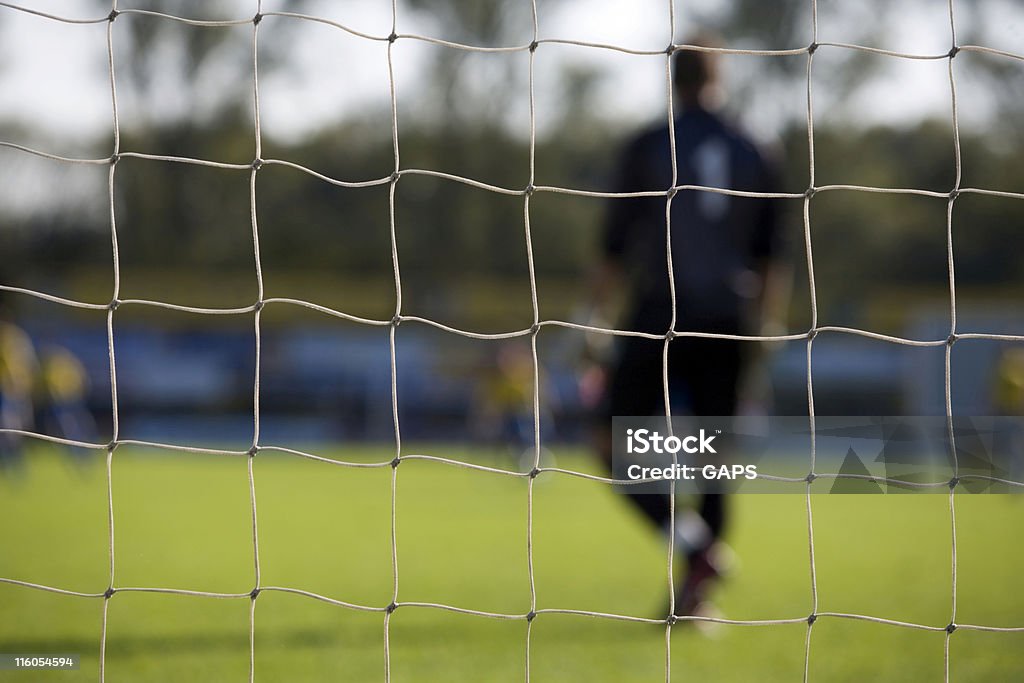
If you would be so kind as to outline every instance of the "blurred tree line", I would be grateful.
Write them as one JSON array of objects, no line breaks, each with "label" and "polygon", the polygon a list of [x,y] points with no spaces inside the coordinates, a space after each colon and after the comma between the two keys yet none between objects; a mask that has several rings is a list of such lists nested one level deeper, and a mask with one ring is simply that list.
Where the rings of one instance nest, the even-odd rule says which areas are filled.
[{"label": "blurred tree line", "polygon": [[[466,307],[467,289],[516,297],[515,315],[529,316],[523,198],[498,194],[449,180],[410,175],[397,182],[395,194],[396,236],[408,311],[424,315],[464,310],[463,318],[447,320],[473,327],[489,306]],[[388,291],[392,268],[388,185],[345,189],[281,165],[264,165],[257,174],[256,204],[262,260],[270,286],[301,275],[317,293],[312,299],[360,313],[389,317]],[[184,288],[222,290],[224,281],[252,279],[253,262],[248,171],[125,158],[115,174],[115,205],[123,269],[181,274]],[[907,290],[936,300],[946,296],[946,200],[939,198],[839,191],[816,194],[810,208],[819,305],[824,312],[862,308],[865,301]],[[440,50],[426,69],[437,116],[403,118],[399,139],[402,167],[444,171],[516,191],[529,183],[529,140],[502,120],[510,93],[526,88],[511,72],[481,100],[459,81],[461,50]],[[896,126],[817,122],[814,141],[819,184],[842,183],[948,191],[954,186],[953,137],[949,120],[928,120]],[[602,117],[594,93],[600,74],[578,69],[562,74],[564,101],[560,117],[536,143],[536,184],[604,190],[619,147],[635,130]],[[531,199],[531,231],[544,317],[565,317],[583,295],[585,276],[596,257],[605,205],[603,200],[539,193]],[[1001,299],[1023,293],[1024,201],[964,194],[954,205],[953,235],[958,287]],[[251,107],[243,96],[210,100],[201,112],[124,127],[121,149],[200,159],[249,164],[255,149]],[[292,161],[331,178],[352,181],[386,178],[394,168],[389,110],[349,117],[296,142],[264,139],[264,157]],[[10,227],[4,238],[11,263],[46,264],[13,279],[25,283],[60,272],[110,271],[108,224],[85,225],[74,211],[55,211],[0,219]],[[168,82],[198,83],[197,74],[219,59],[244,67],[249,56],[245,42],[210,39],[214,32],[156,20],[136,23],[132,41],[138,54],[124,85],[145,94]],[[742,1],[713,17],[729,44],[798,45],[807,3]],[[507,43],[506,27],[520,23],[529,4],[474,0],[407,0],[410,9],[437,13],[452,39],[479,44]],[[1020,136],[1000,130],[960,130],[965,186],[1020,191],[1024,156],[1017,152]],[[806,126],[791,120],[778,133],[785,191],[802,192],[808,185]],[[805,322],[801,204],[787,201],[787,221],[793,231],[796,280],[794,326]],[[834,87],[852,92],[871,75],[854,52]],[[805,76],[779,59],[779,71],[761,74],[762,82],[797,81]],[[137,277],[133,295],[159,297],[164,281]],[[1024,98],[997,96],[1001,113],[1024,110]],[[148,44],[178,45],[177,57],[156,59]],[[261,56],[261,69],[273,69],[283,53]],[[1008,67],[1001,61],[988,72],[996,84]],[[757,82],[738,83],[736,92],[749,95]],[[254,297],[248,289],[230,304],[251,303]],[[179,2],[155,7],[185,14]],[[270,295],[294,294],[271,288]]]}]

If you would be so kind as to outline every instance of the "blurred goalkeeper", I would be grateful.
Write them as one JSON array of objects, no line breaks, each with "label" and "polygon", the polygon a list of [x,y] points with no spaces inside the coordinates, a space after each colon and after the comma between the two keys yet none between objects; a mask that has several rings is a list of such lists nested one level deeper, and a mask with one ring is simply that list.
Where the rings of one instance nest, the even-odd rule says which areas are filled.
[{"label": "blurred goalkeeper", "polygon": [[[675,331],[741,335],[776,334],[786,278],[781,264],[776,200],[735,196],[703,190],[679,190],[671,202],[671,229],[676,308]],[[677,105],[674,126],[678,186],[689,185],[760,193],[777,192],[774,169],[755,145],[715,111],[716,61],[714,53],[683,49],[674,55],[673,74]],[[613,295],[625,289],[622,329],[664,335],[671,329],[672,313],[666,250],[666,200],[663,196],[610,199],[602,246],[604,259],[594,281],[595,304],[605,310]],[[637,493],[636,487],[623,487],[637,506],[660,530],[676,535],[677,567],[687,571],[676,584],[675,614],[688,615],[700,612],[711,583],[721,574],[724,546],[720,541],[729,517],[725,493],[703,493],[693,509],[677,507],[675,523],[671,519],[668,494]],[[748,372],[756,341],[678,336],[669,343],[668,364],[669,397],[674,415],[729,416],[736,414],[741,381]],[[612,360],[606,366],[598,449],[611,467],[611,416],[663,416],[663,340],[617,336]],[[672,185],[670,137],[664,124],[638,135],[626,147],[617,167],[614,192],[663,191]]]}]

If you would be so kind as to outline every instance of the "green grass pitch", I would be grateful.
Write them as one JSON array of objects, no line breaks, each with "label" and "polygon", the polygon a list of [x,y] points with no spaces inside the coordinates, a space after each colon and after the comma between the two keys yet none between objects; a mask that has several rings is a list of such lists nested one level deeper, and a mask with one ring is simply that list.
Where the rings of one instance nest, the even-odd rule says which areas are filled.
[{"label": "green grass pitch", "polygon": [[[246,458],[194,455],[121,448],[114,453],[115,587],[162,587],[246,593],[255,585]],[[529,610],[526,480],[423,461],[406,461],[397,470],[397,531],[399,599],[521,615]],[[362,605],[384,607],[391,600],[390,468],[357,470],[264,451],[254,459],[262,585],[295,588]],[[819,612],[855,613],[942,627],[951,620],[951,538],[948,499],[945,495],[813,496]],[[653,617],[667,610],[664,541],[607,485],[547,472],[535,481],[533,549],[538,608],[564,608]],[[0,576],[84,592],[102,592],[108,584],[106,475],[101,458],[82,466],[53,448],[32,448],[21,471],[0,475]],[[248,675],[248,600],[127,592],[116,593],[109,602],[106,681],[245,681]],[[384,677],[384,615],[357,611],[298,595],[264,591],[255,608],[255,678],[260,681],[383,681]],[[715,596],[723,616],[737,620],[803,617],[812,612],[805,498],[798,495],[737,495],[729,537],[740,563]],[[391,616],[390,654],[392,681],[524,681],[527,623],[403,605]],[[958,557],[957,623],[1024,627],[1024,543],[1024,497],[960,495],[956,496]],[[530,681],[664,681],[665,627],[575,615],[541,614],[532,622]],[[812,629],[809,678],[813,681],[942,681],[945,634],[822,615]],[[79,653],[83,664],[78,672],[0,672],[0,681],[96,681],[103,599],[70,597],[0,582],[0,652]],[[723,625],[707,631],[674,627],[671,642],[673,681],[801,681],[803,674],[806,624],[763,626]],[[1024,634],[959,630],[950,639],[950,678],[954,681],[1004,681],[1024,679]],[[350,447],[328,450],[324,455],[353,460],[388,460],[388,448]],[[560,467],[594,471],[594,463],[581,452],[557,452]],[[404,450],[485,462],[464,446]]]}]

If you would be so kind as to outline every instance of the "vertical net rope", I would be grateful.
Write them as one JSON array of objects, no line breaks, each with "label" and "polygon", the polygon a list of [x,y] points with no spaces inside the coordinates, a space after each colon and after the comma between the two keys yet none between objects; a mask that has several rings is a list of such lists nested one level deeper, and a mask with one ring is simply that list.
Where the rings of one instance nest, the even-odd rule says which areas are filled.
[{"label": "vertical net rope", "polygon": [[[113,0],[108,15],[91,19],[73,19],[0,0],[0,11],[29,13],[55,22],[85,25],[106,23],[106,47],[112,117],[112,149],[109,157],[98,159],[71,158],[0,139],[0,146],[64,163],[107,166],[113,285],[110,302],[98,303],[73,300],[50,293],[0,283],[0,289],[73,308],[105,312],[112,409],[112,441],[104,444],[81,442],[29,431],[3,428],[2,432],[106,453],[109,580],[105,589],[89,593],[0,576],[1,583],[103,602],[98,679],[105,680],[109,602],[120,592],[162,593],[249,601],[249,681],[256,677],[255,654],[256,608],[260,594],[268,591],[295,594],[343,608],[382,614],[384,647],[383,680],[391,681],[390,624],[396,609],[443,610],[493,619],[526,621],[525,678],[530,681],[532,628],[536,618],[553,613],[665,626],[665,681],[671,681],[673,627],[686,620],[759,627],[806,623],[803,680],[809,680],[813,625],[821,618],[865,621],[910,629],[945,633],[944,676],[949,681],[950,643],[954,631],[1024,632],[1024,625],[1012,627],[957,623],[956,487],[965,479],[983,479],[1023,488],[1024,482],[960,473],[953,437],[951,390],[951,350],[956,341],[972,338],[1022,343],[1024,336],[957,331],[952,208],[964,193],[1024,200],[1024,193],[961,186],[961,153],[954,63],[957,55],[965,50],[1024,62],[1024,54],[957,42],[954,0],[948,0],[951,49],[945,54],[914,54],[855,44],[819,41],[817,1],[811,0],[812,43],[801,48],[770,50],[716,48],[676,43],[675,3],[669,0],[666,13],[667,47],[662,50],[638,50],[616,45],[557,38],[541,38],[536,0],[531,0],[532,40],[527,44],[494,48],[469,45],[401,31],[397,0],[392,0],[390,35],[371,35],[323,17],[291,12],[262,12],[262,0],[256,0],[252,16],[220,21],[201,20],[138,9],[119,9]],[[805,495],[812,614],[783,615],[773,619],[745,620],[703,616],[674,616],[674,597],[664,620],[538,604],[534,570],[534,484],[537,477],[570,476],[612,485],[616,480],[566,468],[541,466],[540,369],[536,337],[545,328],[561,328],[596,334],[639,337],[663,341],[663,392],[667,418],[671,413],[668,380],[668,348],[674,338],[687,337],[735,339],[749,342],[802,341],[806,343],[807,401],[811,440],[808,475],[797,478],[758,475],[791,484]],[[950,481],[919,483],[876,477],[874,481],[928,488],[948,487],[951,546],[951,598],[949,623],[936,625],[901,621],[866,614],[820,611],[815,556],[812,493],[813,481],[858,476],[816,471],[815,419],[812,359],[814,341],[820,332],[866,337],[899,345],[945,348],[945,408],[954,468]],[[597,198],[663,197],[671,301],[675,301],[671,240],[671,203],[678,192],[684,190],[801,201],[805,254],[810,296],[811,327],[805,332],[776,335],[732,335],[675,330],[675,305],[671,327],[662,335],[541,318],[530,227],[531,198],[539,192]],[[154,300],[121,299],[114,184],[118,161],[127,157],[248,172],[253,255],[258,296],[252,305],[234,308],[195,307]],[[249,592],[225,593],[153,586],[123,586],[116,584],[113,469],[114,453],[121,446],[139,446],[185,452],[246,458],[255,584]],[[271,15],[324,24],[364,40],[386,43],[394,171],[386,177],[357,181],[334,178],[286,159],[262,159],[258,54],[261,20]],[[944,339],[912,339],[849,327],[819,325],[812,247],[811,203],[818,193],[838,191],[913,195],[947,199],[946,236],[951,327]],[[614,193],[536,184],[535,52],[555,44],[641,56],[665,56],[667,118],[673,166],[672,187],[629,193]],[[390,362],[390,396],[395,439],[395,457],[383,462],[350,462],[260,441],[260,379],[261,311],[269,303],[302,307],[354,323],[388,329]],[[116,20],[131,14],[184,23],[200,29],[250,25],[252,29],[252,91],[255,150],[252,163],[241,164],[121,149],[119,112],[114,67]],[[843,184],[816,186],[812,73],[814,56],[820,47],[877,54],[893,59],[947,61],[955,158],[955,183],[950,192]],[[253,380],[253,439],[249,450],[237,451],[120,438],[114,316],[121,306],[150,307],[204,315],[252,316],[256,371]],[[428,318],[403,313],[401,272],[396,236],[395,192],[403,176],[431,176],[522,199],[532,314],[530,328],[487,334],[459,329]],[[809,183],[803,193],[759,193],[678,183],[672,101],[671,56],[680,49],[765,57],[806,56],[806,119],[809,156]],[[397,536],[398,469],[405,460],[424,460],[527,480],[527,562],[530,610],[526,613],[498,613],[445,604],[400,599]],[[256,484],[252,461],[261,452],[277,452],[345,468],[390,468],[390,551],[392,579],[391,601],[386,605],[355,604],[296,587],[261,584]],[[528,338],[533,366],[533,457],[530,471],[514,471],[432,455],[403,452],[398,406],[396,338],[400,324],[426,325],[454,335],[483,340]],[[259,245],[256,181],[260,169],[270,165],[288,166],[335,186],[354,188],[388,186],[390,244],[396,299],[394,316],[387,320],[365,318],[305,300],[265,296]],[[525,188],[500,187],[472,178],[424,168],[403,168],[400,160],[398,100],[394,75],[394,45],[399,41],[417,41],[456,50],[482,52],[529,53],[529,181]],[[668,595],[674,596],[674,537],[669,533],[666,550]]]}]

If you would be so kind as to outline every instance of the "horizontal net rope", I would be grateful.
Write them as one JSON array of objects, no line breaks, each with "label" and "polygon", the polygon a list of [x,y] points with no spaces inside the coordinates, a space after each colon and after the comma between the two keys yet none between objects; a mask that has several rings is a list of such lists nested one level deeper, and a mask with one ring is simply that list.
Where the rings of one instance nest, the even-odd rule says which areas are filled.
[{"label": "horizontal net rope", "polygon": [[[888,478],[816,471],[814,388],[811,361],[814,342],[819,334],[855,335],[904,346],[945,347],[944,393],[946,417],[952,442],[951,349],[958,340],[1024,341],[1024,336],[957,330],[952,211],[956,200],[967,193],[1024,200],[1024,193],[961,186],[961,153],[954,60],[961,51],[1024,61],[1024,54],[957,42],[954,0],[947,0],[951,48],[944,54],[915,54],[849,43],[818,41],[818,3],[811,1],[812,42],[806,46],[772,51],[699,46],[673,42],[677,30],[674,3],[669,0],[666,13],[667,48],[659,50],[641,50],[594,42],[541,37],[536,0],[531,0],[532,40],[527,44],[493,47],[476,46],[399,31],[400,17],[397,0],[391,2],[391,31],[387,36],[365,33],[323,17],[290,12],[263,12],[260,0],[255,1],[254,16],[220,20],[202,20],[139,9],[120,9],[114,0],[107,15],[90,19],[73,19],[0,0],[0,8],[69,24],[107,24],[106,47],[112,116],[113,146],[107,159],[79,159],[32,148],[13,141],[0,140],[0,146],[64,163],[108,166],[110,229],[114,279],[110,302],[78,301],[31,289],[0,284],[0,289],[72,308],[106,311],[107,347],[111,385],[112,441],[98,445],[11,428],[0,431],[47,442],[106,451],[109,580],[103,591],[83,592],[0,576],[0,583],[75,597],[103,600],[99,678],[105,681],[108,607],[115,594],[129,592],[157,593],[249,601],[249,680],[256,678],[255,639],[258,597],[265,592],[290,593],[343,608],[384,614],[384,681],[391,680],[390,618],[397,610],[416,609],[448,611],[494,619],[526,621],[525,670],[529,681],[533,620],[553,613],[646,624],[665,624],[665,681],[672,680],[671,632],[674,625],[690,621],[757,627],[806,623],[803,678],[809,680],[813,630],[818,619],[859,620],[896,627],[945,633],[944,676],[949,681],[949,646],[953,631],[1022,632],[1024,628],[957,623],[956,483],[949,487],[948,503],[951,545],[950,617],[947,624],[923,624],[863,614],[819,611],[812,492],[813,480],[847,478],[930,487],[948,486],[949,482],[914,483]],[[666,417],[672,415],[666,363],[671,340],[685,337],[806,342],[807,397],[811,444],[806,478],[767,477],[796,486],[805,496],[811,614],[752,620],[697,616],[669,616],[659,619],[538,604],[535,584],[533,542],[534,516],[534,482],[538,476],[570,476],[612,485],[617,480],[562,468],[541,466],[542,438],[538,333],[547,326],[615,336],[632,336],[664,341],[663,389]],[[118,162],[125,157],[196,165],[248,173],[253,259],[258,295],[253,305],[232,308],[195,307],[157,300],[121,299],[114,188]],[[116,450],[122,446],[141,446],[175,451],[248,458],[248,486],[255,585],[250,592],[224,593],[168,587],[120,586],[115,581],[114,489],[112,475]],[[286,159],[262,159],[258,49],[262,17],[278,16],[327,25],[361,39],[387,43],[393,171],[386,177],[350,180],[334,178]],[[811,235],[810,205],[817,193],[850,192],[919,195],[947,200],[946,239],[951,326],[947,338],[910,339],[857,328],[819,325]],[[665,55],[668,129],[674,170],[671,188],[643,192],[615,193],[535,184],[537,127],[534,88],[534,54],[549,44],[643,56]],[[778,335],[738,335],[675,331],[675,286],[672,261],[670,208],[675,194],[683,190],[800,201],[810,300],[811,326],[807,332]],[[123,150],[114,67],[116,21],[120,15],[143,15],[202,28],[252,25],[252,93],[255,149],[253,163],[241,164]],[[395,459],[379,462],[348,462],[260,441],[260,383],[261,313],[267,304],[302,307],[358,324],[389,329],[391,411],[395,436]],[[226,450],[120,438],[119,429],[114,318],[121,306],[139,306],[199,314],[252,316],[256,369],[253,379],[253,439],[249,450]],[[893,59],[947,61],[955,158],[955,182],[949,192],[855,185],[816,185],[812,73],[815,54],[820,48],[874,54]],[[770,57],[806,56],[806,117],[809,158],[808,190],[801,193],[762,193],[678,184],[672,101],[671,56],[681,50]],[[521,197],[533,324],[527,328],[487,334],[458,328],[402,311],[402,275],[396,238],[395,188],[403,177],[420,175],[456,182],[498,194]],[[422,460],[489,473],[527,479],[527,556],[530,608],[526,613],[489,612],[445,604],[401,599],[397,542],[397,486],[399,465],[406,460]],[[386,605],[364,605],[340,600],[298,587],[262,585],[259,547],[257,487],[253,459],[262,452],[275,452],[343,467],[391,469],[390,531],[391,601]],[[599,198],[664,197],[669,280],[673,321],[663,335],[541,318],[530,226],[531,199],[537,192]],[[419,324],[472,339],[529,338],[533,380],[533,459],[529,471],[506,470],[429,454],[403,452],[398,406],[396,337],[402,324]],[[255,182],[261,167],[284,165],[334,185],[354,188],[388,186],[390,246],[396,301],[394,316],[386,321],[361,317],[305,300],[264,296]],[[460,175],[401,166],[393,46],[400,41],[415,41],[458,50],[486,53],[529,52],[529,181],[525,188],[505,188]],[[954,480],[987,480],[1024,488],[1024,483],[995,477],[960,474],[954,444]],[[674,595],[674,537],[669,534],[666,550],[668,595]]]}]

